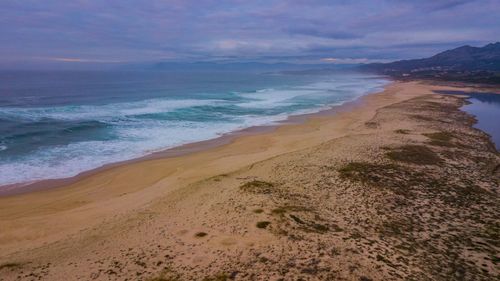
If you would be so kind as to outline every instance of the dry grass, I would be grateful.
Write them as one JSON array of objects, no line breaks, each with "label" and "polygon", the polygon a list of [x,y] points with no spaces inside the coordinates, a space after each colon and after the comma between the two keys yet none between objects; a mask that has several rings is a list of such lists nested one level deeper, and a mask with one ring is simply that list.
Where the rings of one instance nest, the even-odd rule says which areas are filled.
[{"label": "dry grass", "polygon": [[8,262],[10,263],[5,263],[0,265],[0,270],[10,268],[17,268],[22,266],[22,264],[20,263]]},{"label": "dry grass", "polygon": [[255,180],[246,183],[240,186],[241,190],[246,192],[257,193],[268,194],[272,192],[273,190],[274,185],[271,183],[263,181]]},{"label": "dry grass", "polygon": [[211,277],[206,277],[202,280],[205,281],[224,281],[229,280],[229,279],[228,275],[224,274],[218,274],[218,275]]},{"label": "dry grass", "polygon": [[300,206],[294,205],[284,205],[282,206],[274,209],[270,212],[273,214],[281,215],[286,213],[289,212],[308,212],[312,210],[311,208],[307,207]]},{"label": "dry grass", "polygon": [[257,209],[253,210],[254,213],[259,214],[263,213],[264,211],[265,210],[258,208],[260,209]]},{"label": "dry grass", "polygon": [[259,221],[259,223],[258,221],[256,225],[258,229],[259,228],[263,229],[268,227],[271,223],[272,222],[266,221]]},{"label": "dry grass", "polygon": [[341,178],[354,180],[372,184],[380,183],[385,178],[390,177],[396,173],[399,168],[397,165],[391,164],[374,164],[366,162],[352,162],[342,167],[339,171]]},{"label": "dry grass", "polygon": [[402,134],[409,134],[410,132],[410,130],[404,129],[399,129],[395,130],[395,133]]},{"label": "dry grass", "polygon": [[392,151],[386,153],[387,157],[391,159],[391,160],[408,163],[420,165],[436,165],[442,162],[440,157],[433,151],[426,146],[422,145],[404,145]]},{"label": "dry grass", "polygon": [[448,147],[452,146],[451,140],[454,138],[453,134],[449,133],[450,132],[440,131],[442,132],[428,133],[423,135],[427,137],[431,140],[430,141],[429,144],[439,146],[443,146]]}]

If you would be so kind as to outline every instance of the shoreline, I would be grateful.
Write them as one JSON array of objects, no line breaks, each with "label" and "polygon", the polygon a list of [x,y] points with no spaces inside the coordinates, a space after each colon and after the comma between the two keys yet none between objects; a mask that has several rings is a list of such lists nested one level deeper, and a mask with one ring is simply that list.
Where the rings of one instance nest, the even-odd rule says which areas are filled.
[{"label": "shoreline", "polygon": [[98,173],[126,165],[151,160],[179,157],[198,152],[222,146],[230,143],[236,139],[242,137],[261,134],[271,132],[283,126],[302,124],[306,122],[309,118],[331,116],[340,111],[348,110],[357,104],[363,102],[364,97],[381,92],[396,81],[389,80],[389,82],[379,90],[372,91],[338,105],[331,105],[316,112],[293,115],[289,115],[286,119],[272,123],[274,124],[253,126],[228,132],[212,139],[197,141],[159,150],[142,156],[130,159],[106,164],[102,166],[81,172],[76,175],[62,178],[53,178],[16,183],[12,184],[0,185],[0,198],[5,197],[18,195],[60,187],[72,184]]},{"label": "shoreline", "polygon": [[461,280],[477,276],[490,277],[499,275],[494,263],[494,242],[489,235],[495,228],[498,215],[498,183],[500,179],[500,154],[493,148],[488,135],[473,127],[475,119],[459,108],[466,102],[464,95],[438,95],[433,91],[453,88],[417,83],[394,82],[381,92],[365,96],[362,101],[334,114],[307,118],[303,123],[280,126],[270,131],[238,137],[226,144],[177,157],[146,160],[106,170],[65,186],[0,198],[0,272],[6,281],[33,277],[42,280],[65,280],[69,278],[87,280],[122,280],[126,278],[141,280],[216,280],[217,276],[236,276],[236,280],[309,279],[311,272],[320,280],[361,280],[446,279],[448,273],[460,266]]},{"label": "shoreline", "polygon": [[[27,249],[35,249],[46,243],[51,243],[63,240],[72,235],[78,235],[106,222],[124,216],[132,216],[170,194],[181,192],[194,183],[236,171],[273,157],[319,145],[329,140],[347,136],[357,127],[365,125],[376,113],[379,108],[431,92],[416,90],[424,87],[416,83],[394,83],[387,86],[383,91],[364,96],[362,100],[342,110],[337,110],[333,116],[317,115],[306,119],[304,123],[279,126],[272,131],[238,137],[226,144],[176,157],[153,159],[135,162],[100,171],[67,184],[62,184],[57,187],[0,197],[0,229],[4,229],[0,236],[0,245],[5,256]],[[37,229],[40,235],[31,235],[33,229]]]}]

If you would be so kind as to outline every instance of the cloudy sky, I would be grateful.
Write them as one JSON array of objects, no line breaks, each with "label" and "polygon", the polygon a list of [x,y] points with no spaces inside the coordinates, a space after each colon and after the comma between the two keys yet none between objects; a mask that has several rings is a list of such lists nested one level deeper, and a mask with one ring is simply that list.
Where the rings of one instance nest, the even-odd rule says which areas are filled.
[{"label": "cloudy sky", "polygon": [[500,0],[465,1],[461,0],[382,0],[378,1],[318,0],[233,0],[69,0],[0,0],[0,64],[59,62],[57,63],[110,63],[171,60],[176,61],[205,61],[209,60],[315,62],[341,63],[421,57],[430,55],[436,52],[466,44],[477,46],[500,40]]}]

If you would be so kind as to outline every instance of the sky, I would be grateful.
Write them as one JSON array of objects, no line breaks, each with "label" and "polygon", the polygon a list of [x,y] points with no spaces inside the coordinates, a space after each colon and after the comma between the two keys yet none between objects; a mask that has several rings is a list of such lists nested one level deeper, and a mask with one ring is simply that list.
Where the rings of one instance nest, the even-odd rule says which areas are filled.
[{"label": "sky", "polygon": [[233,0],[43,0],[0,0],[0,65],[9,66],[23,65],[78,64],[112,64],[163,61],[242,61],[345,64],[425,57],[444,50],[467,44],[477,46],[500,40],[500,0],[478,0],[474,1],[452,0],[383,0],[377,1],[317,0]]}]

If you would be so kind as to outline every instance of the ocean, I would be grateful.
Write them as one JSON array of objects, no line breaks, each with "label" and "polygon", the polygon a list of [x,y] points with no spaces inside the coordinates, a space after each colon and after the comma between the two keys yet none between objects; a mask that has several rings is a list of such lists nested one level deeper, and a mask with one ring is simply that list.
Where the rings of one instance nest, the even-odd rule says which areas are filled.
[{"label": "ocean", "polygon": [[317,112],[355,99],[370,92],[381,90],[388,81],[381,77],[366,74],[352,73],[297,74],[234,72],[191,72],[117,71],[0,71],[0,185],[29,182],[38,180],[69,177],[108,164],[144,156],[154,152],[188,143],[211,139],[232,131],[260,125],[270,125],[294,115]]}]

